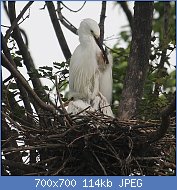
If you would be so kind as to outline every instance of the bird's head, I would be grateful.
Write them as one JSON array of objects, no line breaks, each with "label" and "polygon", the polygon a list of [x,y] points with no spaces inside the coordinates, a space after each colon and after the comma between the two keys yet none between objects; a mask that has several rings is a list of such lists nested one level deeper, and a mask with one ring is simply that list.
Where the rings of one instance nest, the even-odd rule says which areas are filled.
[{"label": "bird's head", "polygon": [[85,19],[80,23],[80,26],[78,30],[78,34],[81,35],[86,35],[93,36],[97,38],[101,37],[100,36],[100,29],[96,21],[93,20],[89,18]]},{"label": "bird's head", "polygon": [[103,48],[103,47],[100,41],[100,29],[98,23],[92,19],[88,18],[86,19],[84,19],[80,24],[80,26],[78,30],[78,34],[79,36],[83,35],[87,35],[92,36],[95,40],[97,44],[101,50],[103,54],[104,59],[107,64],[109,63],[106,52],[105,51]]}]

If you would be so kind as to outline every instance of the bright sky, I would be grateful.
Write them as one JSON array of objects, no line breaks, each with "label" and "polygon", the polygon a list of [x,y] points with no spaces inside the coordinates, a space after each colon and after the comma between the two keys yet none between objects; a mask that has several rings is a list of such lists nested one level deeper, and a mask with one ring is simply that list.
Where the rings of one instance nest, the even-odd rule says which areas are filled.
[{"label": "bright sky", "polygon": [[[40,66],[53,66],[53,62],[61,62],[65,60],[59,45],[48,13],[47,8],[44,10],[39,10],[44,6],[45,2],[41,1],[37,1],[32,4],[30,10],[30,14],[29,18],[24,21],[20,26],[22,28],[26,31],[29,41],[29,49],[34,60],[34,62],[37,68]],[[119,6],[115,6],[115,2],[107,2],[107,7],[105,23],[105,38],[110,37],[117,38],[122,26],[128,25],[127,18],[122,10]],[[101,1],[87,1],[87,2],[82,10],[76,13],[72,12],[63,7],[62,13],[72,24],[78,28],[81,21],[85,18],[91,18],[99,22],[100,17],[101,5]],[[78,36],[75,35],[62,26],[66,39],[70,48],[72,53],[79,43]],[[78,9],[83,5],[83,1],[65,1],[64,3],[70,8],[74,10]],[[17,12],[17,16],[23,8],[27,3],[25,0],[16,2]],[[2,15],[1,20],[1,24],[9,26],[9,22],[3,9],[1,4]],[[171,57],[171,64],[174,65],[176,64],[176,56],[175,51]],[[113,40],[109,40],[106,44],[111,47],[117,42],[117,39]],[[134,2],[129,2],[132,12]],[[3,34],[7,29],[2,27]],[[126,44],[120,44],[122,47]],[[29,14],[29,10],[25,13]]]},{"label": "bright sky", "polygon": [[[44,6],[44,2],[34,2],[31,7],[30,12],[30,17],[23,22],[20,26],[25,30],[28,36],[29,40],[29,48],[32,56],[37,67],[38,66],[42,66],[46,65],[51,66],[54,61],[60,62],[65,60],[59,45],[48,13],[47,8],[44,10],[39,10]],[[105,22],[105,37],[109,37],[116,38],[118,33],[120,32],[121,27],[128,24],[127,20],[122,10],[118,6],[114,6],[114,2],[107,2],[107,10]],[[100,1],[95,2],[87,2],[82,10],[78,13],[74,13],[64,8],[62,12],[65,17],[78,28],[81,21],[85,18],[91,18],[99,22],[100,17],[101,5]],[[78,44],[79,44],[78,37],[72,33],[62,26],[66,39],[70,48],[72,53]],[[67,6],[74,10],[78,9],[82,6],[83,2],[76,1],[74,2],[64,2]],[[16,6],[18,9],[18,14],[27,3],[28,2],[17,2]],[[9,22],[3,10],[2,13],[2,24],[9,25]],[[107,45],[111,46],[116,43],[116,39],[108,42]],[[29,11],[26,12],[29,13]]]}]

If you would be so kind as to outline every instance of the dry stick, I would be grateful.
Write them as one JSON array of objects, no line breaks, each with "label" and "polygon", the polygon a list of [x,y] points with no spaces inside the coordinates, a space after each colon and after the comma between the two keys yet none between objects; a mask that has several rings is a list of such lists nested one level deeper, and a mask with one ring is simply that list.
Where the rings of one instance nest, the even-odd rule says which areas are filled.
[{"label": "dry stick", "polygon": [[29,1],[31,2],[28,2],[18,16],[13,22],[11,25],[11,27],[6,31],[5,40],[7,41],[10,36],[11,33],[17,24],[18,22],[22,17],[26,11],[32,4],[34,1]]},{"label": "dry stick", "polygon": [[66,164],[67,164],[67,163],[69,159],[68,157],[66,160],[59,169],[58,168],[56,172],[55,170],[55,173],[50,174],[54,176],[57,175],[58,175],[58,173],[64,169]]},{"label": "dry stick", "polygon": [[88,112],[86,113],[92,116],[91,120],[92,119],[93,122],[94,120],[94,123],[99,125],[103,127],[107,127],[107,125],[105,125],[102,121],[101,123],[100,119],[97,119],[99,118],[90,112]]},{"label": "dry stick", "polygon": [[[32,122],[28,123],[30,122],[24,121],[25,120],[21,118],[16,116],[15,118],[18,123],[20,123],[20,125],[21,129],[25,128],[29,130],[37,132],[41,132],[41,129],[37,129],[36,126],[32,128],[31,129]],[[11,111],[7,109],[5,109],[7,110],[3,109],[4,112],[1,113],[4,114],[5,117],[8,117],[9,121],[11,119],[10,115],[11,117]],[[34,115],[32,115],[31,114],[31,118],[33,116],[33,119],[35,123],[38,123],[38,121],[36,120]],[[6,111],[9,115],[5,114]],[[28,114],[30,114],[29,112]],[[12,121],[14,121],[13,119]]]},{"label": "dry stick", "polygon": [[64,113],[66,118],[69,122],[69,124],[67,121],[67,125],[68,123],[71,128],[72,126],[71,125],[73,122],[66,110],[63,104],[60,94],[58,86],[57,77],[56,75],[55,77],[55,82],[57,94],[60,104],[61,107]]},{"label": "dry stick", "polygon": [[65,8],[72,12],[76,12],[74,13],[81,11],[85,5],[86,3],[86,1],[84,1],[83,5],[77,10],[75,10],[71,9],[62,2],[61,3]]},{"label": "dry stick", "polygon": [[80,136],[76,138],[66,146],[69,147],[72,145],[73,147],[73,143],[76,141],[80,140],[82,138],[88,137],[89,136],[99,134],[97,133],[91,133],[87,134]]},{"label": "dry stick", "polygon": [[41,170],[41,168],[37,168],[30,165],[27,165],[20,162],[16,162],[11,160],[2,160],[2,165],[6,166],[10,166],[12,168],[17,169],[17,168],[23,171],[30,172],[38,172],[38,169]]},{"label": "dry stick", "polygon": [[161,156],[159,157],[135,157],[136,160],[159,160],[165,157]]},{"label": "dry stick", "polygon": [[133,143],[132,139],[128,136],[127,136],[129,140],[130,143],[129,144],[131,145],[129,154],[128,155],[125,160],[127,164],[128,163],[131,161],[131,156],[133,148]]},{"label": "dry stick", "polygon": [[74,115],[75,116],[79,115],[84,112],[92,106],[89,106],[87,107]]},{"label": "dry stick", "polygon": [[2,60],[2,64],[3,66],[5,65],[12,74],[13,76],[17,78],[22,85],[26,90],[32,97],[35,100],[39,107],[40,107],[45,110],[50,111],[54,113],[55,113],[55,109],[56,110],[52,105],[48,105],[41,100],[29,85],[25,78],[22,75],[9,61],[3,53],[1,53]]},{"label": "dry stick", "polygon": [[52,157],[48,159],[40,161],[41,162],[31,164],[32,166],[36,166],[41,164],[44,163],[50,162],[55,160],[59,158],[58,156],[54,156],[56,157]]},{"label": "dry stick", "polygon": [[101,45],[103,43],[104,35],[104,23],[106,16],[105,17],[106,11],[106,1],[102,1],[102,7],[100,17],[100,21],[99,25],[100,29],[100,39]]},{"label": "dry stick", "polygon": [[3,155],[7,155],[13,153],[26,150],[33,150],[37,149],[50,148],[64,148],[67,146],[60,144],[44,144],[44,145],[28,146],[21,146],[17,148],[12,148],[14,147],[10,148],[5,148],[1,151],[3,151]]},{"label": "dry stick", "polygon": [[103,135],[101,136],[103,139],[109,146],[106,147],[110,147],[109,151],[110,149],[110,153],[111,151],[115,157],[120,163],[120,165],[122,165],[122,161],[118,156],[118,154],[114,147],[113,147],[109,141],[105,138],[104,137]]},{"label": "dry stick", "polygon": [[135,158],[133,158],[137,165],[140,171],[141,175],[143,175],[143,172],[139,163]]},{"label": "dry stick", "polygon": [[104,175],[106,175],[107,177],[107,173],[104,167],[94,152],[93,150],[92,153],[99,164],[101,168],[103,171]]}]

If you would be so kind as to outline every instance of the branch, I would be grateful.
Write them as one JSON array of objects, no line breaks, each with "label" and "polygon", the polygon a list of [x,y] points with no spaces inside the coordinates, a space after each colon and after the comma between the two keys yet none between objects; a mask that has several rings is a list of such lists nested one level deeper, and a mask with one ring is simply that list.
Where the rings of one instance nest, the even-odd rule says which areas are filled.
[{"label": "branch", "polygon": [[60,22],[69,30],[75,34],[78,35],[77,30],[77,28],[76,27],[71,24],[73,23],[71,23],[62,15],[61,10],[62,10],[61,6],[61,2],[57,2],[57,12]]},{"label": "branch", "polygon": [[18,23],[18,22],[22,17],[26,11],[32,4],[34,1],[29,1],[31,2],[28,2],[18,16],[13,22],[11,25],[11,26],[6,32],[5,38],[6,42],[7,40],[10,36],[11,33],[15,27]]},{"label": "branch", "polygon": [[6,67],[11,73],[14,77],[16,77],[21,84],[32,97],[35,100],[39,107],[40,107],[45,110],[53,112],[55,112],[55,108],[53,106],[45,104],[37,95],[29,85],[25,78],[21,75],[21,74],[9,61],[3,53],[1,53],[2,61],[2,65]]},{"label": "branch", "polygon": [[70,11],[75,13],[81,11],[85,5],[86,3],[86,1],[84,1],[83,5],[77,10],[73,10],[71,9],[62,2],[60,2],[64,7]]},{"label": "branch", "polygon": [[55,8],[53,2],[50,2],[46,1],[46,3],[50,17],[55,31],[57,38],[61,48],[66,60],[67,60],[71,57],[71,53],[70,51],[67,43],[62,30],[57,18],[56,11],[55,13]]},{"label": "branch", "polygon": [[175,96],[171,103],[161,111],[160,115],[162,116],[160,117],[167,117],[171,115],[176,109],[176,93],[175,91],[174,96]]},{"label": "branch", "polygon": [[[27,93],[23,86],[20,84],[18,80],[16,80],[17,85],[19,89],[20,93],[21,96],[25,107],[27,112],[27,118],[28,122],[32,123],[33,119],[31,117],[32,113],[33,115],[33,110],[32,110],[29,98]],[[5,55],[11,64],[16,68],[16,65],[11,55],[6,43],[4,38],[1,32],[1,36],[2,48]]]},{"label": "branch", "polygon": [[149,60],[151,44],[151,38],[152,24],[153,12],[154,8],[153,6],[153,2],[137,2],[135,1],[133,29],[132,32],[132,40],[130,48],[130,53],[128,62],[128,66],[126,72],[123,89],[120,102],[118,109],[118,115],[119,119],[124,120],[130,119],[134,117],[136,115],[141,99],[143,95],[143,89],[147,74],[149,67]]},{"label": "branch", "polygon": [[5,1],[3,1],[3,6],[6,13],[9,18],[9,13],[7,5],[7,2]]},{"label": "branch", "polygon": [[65,115],[65,116],[68,121],[67,125],[68,124],[71,128],[71,124],[73,123],[72,120],[68,114],[68,113],[63,104],[60,94],[58,86],[59,86],[57,82],[57,76],[55,76],[55,82],[57,94],[60,104],[61,107]]},{"label": "branch", "polygon": [[103,43],[104,35],[104,23],[106,16],[105,17],[106,11],[106,1],[102,1],[102,6],[100,18],[100,24],[99,22],[100,32],[100,39],[101,45]]},{"label": "branch", "polygon": [[[9,125],[8,125],[4,116],[5,115],[1,115],[2,117],[2,148],[17,148],[18,146],[15,138],[13,138],[18,136],[18,132],[14,130],[11,129]],[[11,162],[12,161],[18,162],[22,162],[22,156],[20,152],[16,152],[8,155],[4,155],[5,159],[7,159]],[[19,172],[17,168],[13,168],[9,167],[9,171],[11,172],[11,175],[19,175]],[[4,154],[3,150],[2,151]]]},{"label": "branch", "polygon": [[119,2],[120,5],[124,11],[129,22],[129,24],[132,31],[133,25],[132,27],[133,21],[133,16],[130,10],[126,1],[124,2],[120,1],[122,2]]},{"label": "branch", "polygon": [[157,130],[154,134],[153,133],[150,137],[148,141],[150,143],[156,142],[157,141],[164,137],[164,136],[166,133],[170,125],[170,116],[176,109],[176,93],[175,91],[174,96],[175,96],[169,105],[164,108],[161,112],[160,114],[161,118],[161,125],[158,131]]},{"label": "branch", "polygon": [[7,168],[7,166],[15,170],[16,169],[18,168],[18,170],[21,170],[24,176],[25,171],[27,173],[34,173],[32,172],[37,173],[40,171],[46,171],[40,168],[35,167],[37,166],[34,167],[30,165],[25,164],[20,162],[15,162],[11,160],[2,160],[2,165],[6,166]]},{"label": "branch", "polygon": [[[35,66],[29,51],[26,45],[23,40],[22,35],[21,37],[21,32],[18,25],[17,24],[14,28],[13,32],[13,36],[15,40],[16,41],[20,51],[24,60],[24,63],[26,67],[31,80],[34,88],[34,90],[38,96],[42,99],[46,96],[46,93],[42,86],[41,82],[33,72],[35,68]],[[8,3],[9,7],[9,15],[11,24],[13,23],[16,18],[15,6],[15,2],[10,2]]]}]

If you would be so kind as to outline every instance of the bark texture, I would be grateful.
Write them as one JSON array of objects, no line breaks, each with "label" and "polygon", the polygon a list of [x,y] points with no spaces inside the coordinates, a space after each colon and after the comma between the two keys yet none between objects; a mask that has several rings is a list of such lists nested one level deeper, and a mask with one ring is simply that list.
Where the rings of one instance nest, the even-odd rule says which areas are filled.
[{"label": "bark texture", "polygon": [[143,94],[143,88],[145,81],[148,69],[149,63],[149,59],[151,43],[152,20],[153,16],[153,2],[135,2],[134,13],[133,26],[132,37],[132,41],[130,50],[130,54],[128,62],[128,67],[126,73],[123,91],[118,110],[118,118],[122,120],[126,120],[132,118],[136,115],[137,110]]}]

